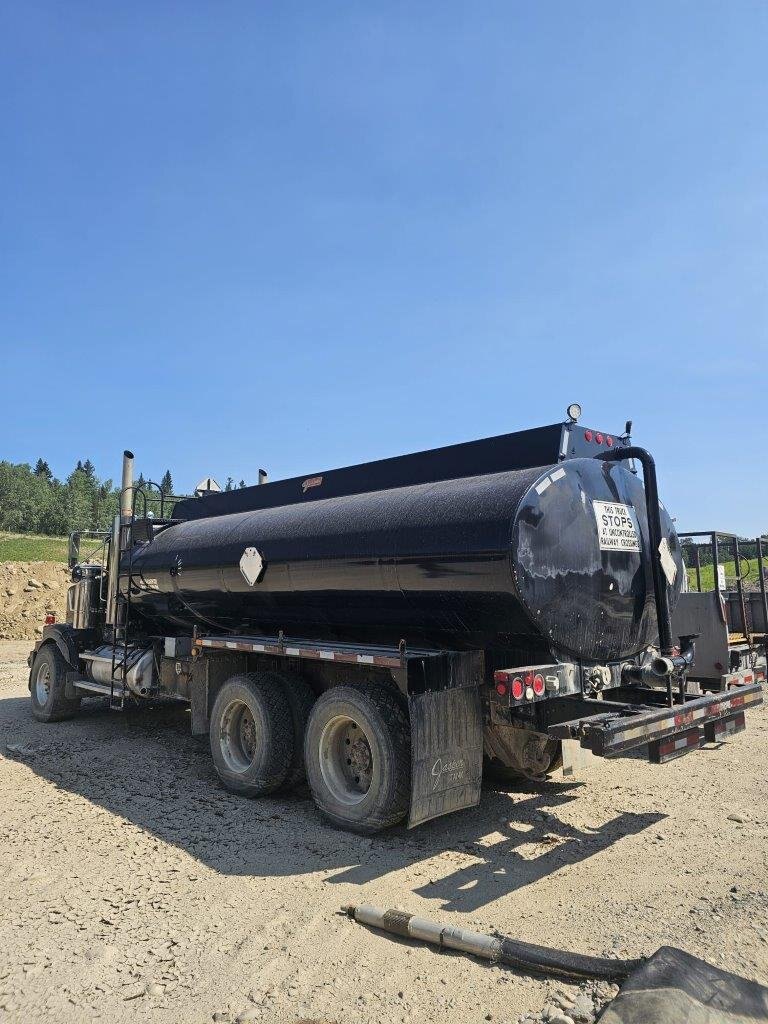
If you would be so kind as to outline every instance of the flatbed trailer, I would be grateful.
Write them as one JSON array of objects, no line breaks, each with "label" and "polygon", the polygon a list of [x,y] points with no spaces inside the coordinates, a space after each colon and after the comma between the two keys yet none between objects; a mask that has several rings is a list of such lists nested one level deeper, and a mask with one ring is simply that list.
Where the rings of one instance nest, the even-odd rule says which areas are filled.
[{"label": "flatbed trailer", "polygon": [[[760,536],[750,541],[722,531],[680,531],[681,544],[692,585],[681,594],[673,615],[673,629],[678,632],[697,636],[695,656],[688,675],[689,681],[705,691],[716,691],[766,681],[766,641],[768,637],[768,587],[765,579],[768,568],[768,538]],[[723,556],[734,562],[734,585],[728,588],[726,580],[718,580]],[[708,590],[704,584],[704,566],[712,566],[713,588]],[[747,575],[754,577],[750,588]]]}]

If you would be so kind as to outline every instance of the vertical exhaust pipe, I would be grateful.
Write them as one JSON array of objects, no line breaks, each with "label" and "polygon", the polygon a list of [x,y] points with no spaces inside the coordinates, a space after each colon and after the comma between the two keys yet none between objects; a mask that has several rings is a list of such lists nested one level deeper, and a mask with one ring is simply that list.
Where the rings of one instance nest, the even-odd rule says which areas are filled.
[{"label": "vertical exhaust pipe", "polygon": [[120,506],[119,514],[115,516],[113,522],[108,561],[107,600],[105,620],[106,624],[115,628],[119,625],[117,621],[117,597],[119,585],[119,555],[122,542],[126,540],[127,526],[133,513],[133,480],[134,454],[126,449],[123,454]]},{"label": "vertical exhaust pipe", "polygon": [[258,484],[260,485],[266,483],[268,476],[267,471],[263,469],[258,469]]},{"label": "vertical exhaust pipe", "polygon": [[123,454],[121,494],[121,517],[130,517],[133,509],[133,480],[134,454],[126,449]]}]

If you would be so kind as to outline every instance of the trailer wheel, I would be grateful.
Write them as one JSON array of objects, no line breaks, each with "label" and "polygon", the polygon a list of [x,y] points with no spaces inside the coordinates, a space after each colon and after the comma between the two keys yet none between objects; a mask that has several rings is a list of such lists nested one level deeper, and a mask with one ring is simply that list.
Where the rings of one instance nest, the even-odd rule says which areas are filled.
[{"label": "trailer wheel", "polygon": [[339,686],[329,690],[319,697],[312,710],[306,732],[305,755],[307,775],[316,805],[329,820],[342,828],[364,834],[370,834],[395,824],[405,816],[410,798],[410,732],[407,714],[400,694],[388,687],[373,683],[362,686]]},{"label": "trailer wheel", "polygon": [[40,647],[34,659],[30,675],[30,690],[33,714],[36,719],[42,722],[53,722],[73,717],[80,708],[80,697],[70,698],[65,697],[66,674],[70,667],[54,643],[47,643]]},{"label": "trailer wheel", "polygon": [[293,726],[288,700],[270,673],[260,672],[233,676],[223,684],[216,697],[210,718],[210,745],[215,768],[224,786],[232,792],[251,797],[268,794],[278,789],[286,779],[294,753]]},{"label": "trailer wheel", "polygon": [[286,697],[291,715],[292,723],[293,753],[287,774],[281,788],[288,790],[305,780],[304,740],[308,721],[315,699],[315,694],[302,676],[290,672],[270,671],[269,675],[277,684]]}]

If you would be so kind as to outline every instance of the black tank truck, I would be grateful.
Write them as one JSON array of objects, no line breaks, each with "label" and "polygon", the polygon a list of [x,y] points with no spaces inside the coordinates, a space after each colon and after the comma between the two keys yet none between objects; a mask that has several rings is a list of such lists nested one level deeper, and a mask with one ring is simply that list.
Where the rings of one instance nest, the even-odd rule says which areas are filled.
[{"label": "black tank truck", "polygon": [[74,716],[83,697],[105,694],[117,709],[133,701],[179,700],[190,704],[192,733],[208,733],[215,766],[225,788],[252,798],[297,785],[306,776],[317,806],[329,820],[347,829],[370,833],[408,818],[409,826],[479,802],[483,771],[502,779],[542,778],[562,766],[571,771],[585,750],[606,757],[643,747],[659,763],[743,728],[745,707],[761,702],[760,686],[704,696],[688,694],[685,680],[696,638],[672,636],[670,618],[684,575],[677,535],[657,495],[654,460],[624,436],[579,426],[579,406],[571,406],[567,422],[230,492],[207,493],[177,502],[170,518],[148,516],[146,488],[133,485],[131,453],[124,454],[122,511],[104,542],[104,558],[80,561],[74,536],[68,624],[47,623],[29,663],[33,714],[44,722]]}]

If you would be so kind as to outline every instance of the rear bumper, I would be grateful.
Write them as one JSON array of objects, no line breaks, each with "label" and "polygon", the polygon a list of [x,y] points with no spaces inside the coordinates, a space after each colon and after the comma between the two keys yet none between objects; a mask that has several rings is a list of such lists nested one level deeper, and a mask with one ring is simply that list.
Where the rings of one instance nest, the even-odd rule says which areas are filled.
[{"label": "rear bumper", "polygon": [[744,712],[763,703],[762,687],[758,684],[741,686],[736,690],[702,696],[686,695],[672,707],[658,705],[666,694],[635,688],[621,690],[621,696],[630,698],[627,702],[565,698],[563,712],[568,713],[572,704],[575,715],[550,726],[548,732],[552,738],[563,740],[579,740],[581,746],[602,757],[614,757],[647,744],[650,760],[661,762],[698,748],[704,742],[710,742],[741,730],[745,726]]}]

